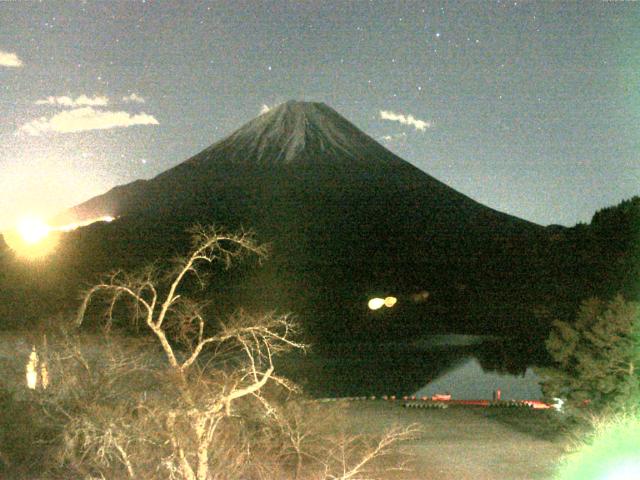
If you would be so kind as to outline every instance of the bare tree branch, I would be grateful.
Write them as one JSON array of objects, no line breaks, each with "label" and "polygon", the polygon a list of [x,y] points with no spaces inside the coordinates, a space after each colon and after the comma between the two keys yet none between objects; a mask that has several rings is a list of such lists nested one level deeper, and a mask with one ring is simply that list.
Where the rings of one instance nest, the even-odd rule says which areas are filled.
[{"label": "bare tree branch", "polygon": [[[93,296],[106,295],[108,302],[107,319],[111,324],[117,303],[126,299],[132,302],[134,309],[134,319],[144,317],[146,326],[160,343],[168,363],[178,380],[177,388],[184,403],[176,402],[176,407],[165,413],[164,426],[172,453],[165,463],[172,472],[180,472],[179,477],[188,480],[209,480],[210,448],[217,427],[222,420],[232,415],[232,404],[245,397],[256,399],[270,416],[275,411],[260,391],[271,381],[287,389],[295,388],[290,382],[274,375],[273,355],[295,348],[304,348],[303,344],[295,340],[296,328],[291,318],[272,313],[261,317],[253,317],[242,311],[237,312],[226,324],[220,321],[218,333],[207,336],[203,302],[194,302],[180,295],[187,275],[194,275],[198,281],[203,281],[198,271],[201,265],[221,261],[227,268],[232,261],[250,252],[260,258],[266,254],[266,248],[257,244],[250,232],[231,234],[208,227],[195,226],[193,230],[194,247],[189,255],[177,261],[175,268],[168,277],[161,277],[154,266],[135,276],[119,271],[112,273],[103,282],[93,286],[84,295],[77,316],[77,324],[81,325]],[[197,370],[190,374],[206,347],[216,356],[234,354],[235,361],[244,356],[244,366],[240,365],[224,376],[226,380],[223,386],[208,387],[209,382]],[[126,443],[113,441],[108,444],[117,454],[129,476],[133,476],[134,466],[129,460]],[[176,348],[180,343],[188,349],[186,353]]]},{"label": "bare tree branch", "polygon": [[[377,459],[389,454],[393,446],[399,443],[416,437],[421,431],[417,424],[413,424],[403,428],[396,427],[388,431],[370,448],[366,448],[351,465],[352,457],[349,451],[353,445],[359,442],[359,436],[346,436],[336,446],[337,452],[330,453],[330,457],[337,459],[341,472],[337,474],[329,473],[331,469],[328,461],[325,473],[325,480],[350,480],[372,478],[371,476],[363,477],[367,472],[367,468]],[[386,471],[402,469],[402,467],[395,466],[384,470]]]}]

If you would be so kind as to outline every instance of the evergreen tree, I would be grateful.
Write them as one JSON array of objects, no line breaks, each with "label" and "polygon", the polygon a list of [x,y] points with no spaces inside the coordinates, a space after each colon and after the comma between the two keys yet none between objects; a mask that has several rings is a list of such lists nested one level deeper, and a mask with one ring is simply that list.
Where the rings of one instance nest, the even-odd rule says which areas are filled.
[{"label": "evergreen tree", "polygon": [[626,301],[620,294],[608,303],[595,297],[582,303],[575,323],[556,320],[545,345],[554,363],[553,367],[540,369],[543,380],[542,389],[546,399],[559,398],[565,399],[565,408],[570,417],[581,417],[586,414],[627,407],[640,402],[640,307],[638,303]]}]

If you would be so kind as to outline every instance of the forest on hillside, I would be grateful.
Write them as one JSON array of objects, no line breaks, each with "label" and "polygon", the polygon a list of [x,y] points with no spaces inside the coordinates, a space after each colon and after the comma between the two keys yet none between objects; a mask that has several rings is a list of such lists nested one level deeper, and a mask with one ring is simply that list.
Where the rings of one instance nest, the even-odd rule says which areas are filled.
[{"label": "forest on hillside", "polygon": [[[539,271],[531,271],[530,275],[536,278],[526,298],[525,307],[537,320],[535,327],[543,337],[551,317],[572,319],[580,302],[591,297],[609,299],[618,293],[630,300],[640,299],[640,225],[640,197],[636,196],[615,205],[597,211],[589,224],[580,223],[572,227],[550,226],[545,228],[545,235],[541,238],[518,240],[532,242],[532,245],[513,244],[514,254],[521,258],[524,252]],[[79,282],[59,278],[59,272],[49,268],[46,262],[28,262],[16,257],[3,241],[0,248],[0,330],[37,324],[41,319],[63,311],[73,311],[77,306],[77,293],[94,279],[88,276]],[[168,254],[150,247],[149,256]],[[105,230],[109,225],[99,225],[88,229],[95,231]],[[447,309],[446,299],[437,309]],[[478,308],[482,311],[482,306],[470,305],[469,309]],[[91,262],[76,260],[79,265]],[[441,272],[442,277],[446,280],[447,272]],[[523,300],[514,299],[514,305]]]}]

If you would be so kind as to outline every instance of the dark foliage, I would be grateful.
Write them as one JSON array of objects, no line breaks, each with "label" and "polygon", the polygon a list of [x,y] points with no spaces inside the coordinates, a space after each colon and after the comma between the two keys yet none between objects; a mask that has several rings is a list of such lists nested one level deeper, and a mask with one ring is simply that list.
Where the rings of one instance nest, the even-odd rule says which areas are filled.
[{"label": "dark foliage", "polygon": [[[117,269],[134,270],[159,257],[164,261],[184,253],[189,241],[184,228],[194,223],[227,225],[232,229],[251,227],[260,241],[270,243],[270,263],[261,269],[241,268],[231,274],[223,289],[205,293],[220,316],[239,306],[296,312],[313,343],[331,346],[334,342],[403,339],[429,333],[493,333],[524,337],[539,342],[549,333],[551,313],[567,321],[572,318],[581,300],[593,296],[609,299],[617,291],[629,298],[638,298],[640,201],[637,197],[597,213],[590,225],[541,227],[480,205],[392,154],[325,105],[292,103],[246,124],[231,136],[151,180],[120,186],[73,209],[73,214],[82,218],[110,213],[120,218],[110,224],[96,224],[65,235],[57,254],[39,266],[27,265],[5,256],[0,269],[0,316],[3,326],[31,321],[44,313],[75,306],[78,286],[94,283],[101,272]],[[396,308],[370,312],[365,305],[370,297],[390,294],[399,298]],[[428,292],[427,301],[414,301],[420,292]]]},{"label": "dark foliage", "polygon": [[594,298],[584,301],[581,306],[575,322],[555,321],[553,330],[546,344],[554,363],[553,367],[540,369],[543,379],[543,392],[548,399],[559,398],[566,399],[566,409],[570,417],[583,417],[609,409],[623,409],[638,403],[640,397],[640,304],[633,302],[627,302],[619,295],[609,302]]}]

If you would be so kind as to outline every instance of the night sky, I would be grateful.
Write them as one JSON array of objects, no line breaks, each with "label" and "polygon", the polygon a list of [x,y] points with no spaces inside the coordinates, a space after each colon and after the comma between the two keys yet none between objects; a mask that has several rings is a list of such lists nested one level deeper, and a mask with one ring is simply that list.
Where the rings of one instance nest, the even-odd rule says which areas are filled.
[{"label": "night sky", "polygon": [[571,225],[589,220],[596,210],[640,193],[640,2],[619,1],[577,2],[315,2],[177,2],[0,2],[0,230],[27,213],[47,216],[122,183],[154,176],[219,140],[265,109],[290,99],[325,102],[398,155],[461,192],[490,207],[539,223]]}]

